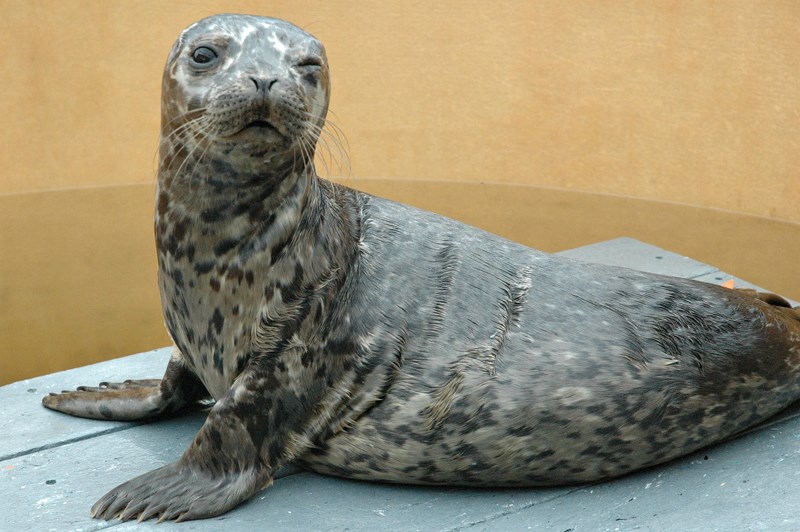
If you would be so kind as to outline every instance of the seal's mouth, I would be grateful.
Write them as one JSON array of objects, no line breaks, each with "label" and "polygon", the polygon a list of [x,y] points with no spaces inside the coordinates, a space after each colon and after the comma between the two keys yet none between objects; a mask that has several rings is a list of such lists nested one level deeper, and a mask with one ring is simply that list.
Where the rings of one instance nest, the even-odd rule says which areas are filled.
[{"label": "seal's mouth", "polygon": [[255,120],[245,125],[243,129],[269,129],[276,130],[276,128],[269,122],[265,120]]},{"label": "seal's mouth", "polygon": [[259,136],[273,133],[280,134],[277,128],[269,121],[262,119],[257,119],[247,123],[233,135],[237,135],[245,133],[251,133]]}]

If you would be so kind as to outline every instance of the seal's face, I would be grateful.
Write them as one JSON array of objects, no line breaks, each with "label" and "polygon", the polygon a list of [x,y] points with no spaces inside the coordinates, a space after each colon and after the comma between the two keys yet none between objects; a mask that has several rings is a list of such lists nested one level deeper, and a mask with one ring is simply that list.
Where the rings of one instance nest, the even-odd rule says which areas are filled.
[{"label": "seal's face", "polygon": [[281,20],[241,15],[222,15],[203,19],[186,29],[173,46],[164,71],[162,98],[162,170],[179,168],[185,160],[194,158],[209,161],[222,158],[234,171],[262,167],[265,160],[275,166],[286,160],[296,165],[298,160],[309,163],[327,111],[329,88],[328,66],[323,46],[318,40],[291,24]]}]

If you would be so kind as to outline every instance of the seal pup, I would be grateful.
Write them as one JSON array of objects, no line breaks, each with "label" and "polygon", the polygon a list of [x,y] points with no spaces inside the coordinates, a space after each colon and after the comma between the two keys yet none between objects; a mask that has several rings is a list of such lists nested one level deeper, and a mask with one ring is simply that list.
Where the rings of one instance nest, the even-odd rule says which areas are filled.
[{"label": "seal pup", "polygon": [[210,396],[216,401],[192,444],[179,460],[126,482],[99,499],[91,512],[98,518],[185,520],[220,515],[269,485],[279,468],[293,460],[315,471],[352,478],[394,482],[472,486],[534,486],[585,482],[614,477],[692,452],[757,424],[800,397],[800,313],[778,296],[739,291],[703,283],[578,262],[536,251],[442,217],[333,184],[317,178],[312,159],[328,107],[329,74],[323,46],[312,36],[282,20],[220,14],[186,28],[169,54],[163,78],[161,147],[155,218],[160,290],[165,321],[176,347],[163,378],[87,387],[43,398],[44,406],[77,416],[128,421],[169,415]]}]

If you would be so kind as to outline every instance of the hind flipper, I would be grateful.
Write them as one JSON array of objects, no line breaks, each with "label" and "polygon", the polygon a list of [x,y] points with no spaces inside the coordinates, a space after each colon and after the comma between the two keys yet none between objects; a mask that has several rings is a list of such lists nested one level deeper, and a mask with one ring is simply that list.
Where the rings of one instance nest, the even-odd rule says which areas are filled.
[{"label": "hind flipper", "polygon": [[768,304],[773,307],[777,307],[776,310],[779,310],[785,315],[796,320],[800,321],[800,307],[793,307],[791,303],[783,297],[773,293],[767,292],[763,292],[752,289],[744,288],[738,288],[736,291]]}]

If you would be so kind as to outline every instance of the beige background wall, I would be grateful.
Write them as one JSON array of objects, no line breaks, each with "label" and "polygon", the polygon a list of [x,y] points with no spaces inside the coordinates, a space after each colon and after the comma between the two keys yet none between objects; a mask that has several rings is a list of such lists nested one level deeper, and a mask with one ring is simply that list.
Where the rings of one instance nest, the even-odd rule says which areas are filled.
[{"label": "beige background wall", "polygon": [[164,58],[179,30],[196,19],[222,10],[286,17],[318,36],[327,46],[333,73],[333,120],[348,134],[353,176],[505,182],[555,186],[712,206],[800,222],[800,4],[794,1],[688,2],[465,1],[205,1],[3,0],[0,22],[1,67],[0,103],[6,127],[0,129],[0,167],[3,192],[152,181],[158,122],[159,82]]},{"label": "beige background wall", "polygon": [[[181,29],[200,17],[226,11],[278,16],[304,27],[326,43],[333,76],[332,121],[346,133],[352,172],[342,181],[450,214],[551,251],[626,233],[715,264],[790,295],[800,298],[800,208],[800,3],[792,1],[688,2],[465,1],[210,1],[0,0],[0,117],[0,330],[0,382],[166,344],[158,307],[150,219],[158,131],[160,76],[166,54]],[[522,194],[494,183],[566,188],[562,196]],[[585,195],[582,191],[643,199],[635,209],[628,200]],[[444,185],[407,186],[397,179],[445,181]],[[694,207],[724,209],[769,220],[701,210]],[[597,220],[598,205],[618,205]],[[508,198],[529,197],[530,202],[512,207]],[[463,181],[489,185],[458,188]]]}]

